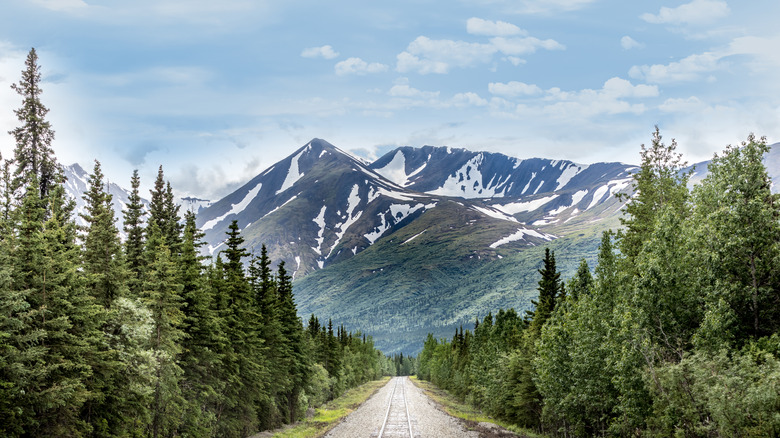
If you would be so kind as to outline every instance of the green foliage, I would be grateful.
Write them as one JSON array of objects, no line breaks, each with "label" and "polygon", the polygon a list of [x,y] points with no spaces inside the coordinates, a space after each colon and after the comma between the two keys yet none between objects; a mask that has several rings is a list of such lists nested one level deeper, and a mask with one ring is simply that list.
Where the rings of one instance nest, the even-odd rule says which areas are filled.
[{"label": "green foliage", "polygon": [[17,192],[27,186],[34,181],[40,199],[45,202],[52,187],[59,183],[62,176],[62,172],[54,156],[51,143],[54,137],[54,133],[49,122],[44,119],[49,110],[39,101],[42,91],[40,87],[41,77],[40,68],[36,51],[33,47],[28,54],[25,64],[26,68],[22,72],[22,79],[10,87],[23,97],[22,107],[14,111],[18,120],[23,124],[9,132],[14,138],[16,145],[14,152],[14,163],[16,167],[9,187],[12,192]]},{"label": "green foliage", "polygon": [[144,237],[143,218],[146,213],[139,194],[140,179],[138,175],[138,171],[134,170],[131,179],[131,191],[128,201],[127,210],[123,210],[124,218],[124,230],[127,236],[124,244],[126,263],[127,268],[129,272],[128,284],[131,292],[136,296],[140,291],[143,277],[144,257],[143,259],[144,241]]},{"label": "green foliage", "polygon": [[[210,265],[200,254],[204,234],[196,228],[194,215],[187,211],[182,225],[170,184],[165,184],[161,167],[152,195],[148,225],[144,226],[144,207],[138,194],[138,172],[132,174],[133,191],[125,215],[126,243],[121,244],[101,167],[97,161],[89,178],[83,229],[78,230],[73,219],[74,201],[68,200],[50,146],[53,133],[43,118],[47,111],[38,101],[40,74],[32,50],[21,83],[13,87],[25,97],[24,107],[16,113],[25,125],[11,132],[17,140],[16,172],[12,174],[12,163],[4,162],[0,182],[0,436],[155,437],[247,436],[261,429],[295,421],[306,411],[357,385],[395,371],[392,361],[375,349],[372,338],[339,329],[339,337],[321,331],[319,322],[305,331],[297,312],[290,277],[281,263],[274,277],[264,249],[258,271],[245,272],[242,259],[248,255],[235,221],[228,232],[227,249]],[[402,362],[407,373],[412,361]]]},{"label": "green foliage", "polygon": [[[553,254],[545,254],[545,268],[540,271],[538,304],[527,326],[519,325],[522,335],[518,338],[498,328],[507,317],[499,311],[495,323],[490,315],[476,325],[473,337],[457,333],[452,343],[429,336],[419,356],[419,375],[469,401],[492,415],[551,434],[566,436],[777,436],[780,432],[780,354],[778,308],[780,297],[778,250],[780,239],[780,199],[770,191],[770,181],[761,159],[768,150],[765,141],[751,136],[739,147],[729,147],[709,164],[710,173],[690,195],[683,163],[673,144],[664,146],[657,128],[650,148],[642,147],[642,165],[634,177],[637,192],[626,206],[623,231],[603,233],[594,278],[584,261],[567,285],[568,296],[553,293],[555,282],[547,270]],[[469,339],[468,355],[461,353],[464,339]]]}]

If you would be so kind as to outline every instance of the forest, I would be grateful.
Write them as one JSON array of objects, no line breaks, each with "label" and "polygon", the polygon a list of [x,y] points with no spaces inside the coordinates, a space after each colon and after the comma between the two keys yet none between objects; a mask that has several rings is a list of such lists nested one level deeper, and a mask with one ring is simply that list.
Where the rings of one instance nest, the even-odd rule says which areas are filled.
[{"label": "forest", "polygon": [[195,225],[195,215],[187,210],[182,217],[160,166],[147,212],[139,193],[140,181],[136,170],[131,179],[132,195],[124,213],[124,241],[120,237],[106,180],[97,161],[90,176],[82,227],[75,224],[74,201],[66,196],[62,171],[52,148],[54,131],[45,118],[48,110],[41,102],[40,69],[34,49],[29,52],[21,80],[13,86],[24,102],[15,112],[21,125],[11,132],[17,144],[12,159],[4,160],[0,175],[0,435],[6,437],[78,436],[99,437],[244,436],[301,419],[307,411],[366,381],[408,370],[409,360],[386,357],[374,347],[372,337],[311,317],[306,328],[297,314],[290,276],[281,261],[274,272],[264,246],[259,256],[247,252],[235,220],[226,236],[226,249],[210,262],[200,255],[202,234]]},{"label": "forest", "polygon": [[418,376],[450,391],[494,417],[551,436],[780,436],[780,198],[771,192],[771,181],[762,160],[769,149],[765,140],[750,135],[740,146],[729,146],[711,161],[707,178],[689,190],[689,174],[674,141],[665,145],[657,127],[649,147],[641,147],[641,167],[634,177],[634,198],[625,206],[621,230],[604,232],[594,272],[583,260],[576,274],[565,283],[556,269],[554,252],[546,251],[533,310],[521,315],[511,308],[476,321],[473,332],[458,330],[451,340],[428,337],[418,358]]}]

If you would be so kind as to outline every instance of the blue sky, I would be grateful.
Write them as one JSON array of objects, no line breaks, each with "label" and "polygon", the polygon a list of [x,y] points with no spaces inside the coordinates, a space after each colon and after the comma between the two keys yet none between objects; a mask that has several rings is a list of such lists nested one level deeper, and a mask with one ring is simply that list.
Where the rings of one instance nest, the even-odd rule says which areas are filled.
[{"label": "blue sky", "polygon": [[[9,85],[19,80],[27,50],[35,46],[44,72],[43,97],[56,133],[54,148],[62,163],[101,161],[108,177],[127,187],[133,167],[139,169],[144,187],[149,188],[160,164],[179,194],[218,199],[316,136],[365,157],[377,156],[396,146],[442,145],[500,152],[517,157],[545,157],[583,162],[608,161],[638,162],[640,143],[647,143],[656,123],[667,140],[675,138],[689,162],[701,161],[752,133],[780,142],[780,29],[780,1],[671,0],[638,2],[613,0],[509,0],[357,2],[214,0],[5,0],[0,8],[0,130],[6,132],[18,124],[12,111],[22,102]],[[13,148],[11,135],[0,135],[0,150],[6,158]]]}]

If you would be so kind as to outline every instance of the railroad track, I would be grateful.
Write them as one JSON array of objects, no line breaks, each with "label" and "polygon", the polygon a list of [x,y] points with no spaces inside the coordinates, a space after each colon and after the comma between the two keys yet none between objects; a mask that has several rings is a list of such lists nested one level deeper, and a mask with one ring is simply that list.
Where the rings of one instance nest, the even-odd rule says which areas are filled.
[{"label": "railroad track", "polygon": [[407,378],[404,377],[396,379],[382,426],[377,435],[371,434],[379,438],[402,437],[414,438],[413,423],[410,416],[406,397],[405,386]]}]

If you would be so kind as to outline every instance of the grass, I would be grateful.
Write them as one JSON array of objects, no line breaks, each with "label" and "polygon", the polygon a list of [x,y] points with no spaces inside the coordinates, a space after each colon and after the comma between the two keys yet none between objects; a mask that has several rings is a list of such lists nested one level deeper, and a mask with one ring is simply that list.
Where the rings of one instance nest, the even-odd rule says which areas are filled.
[{"label": "grass", "polygon": [[350,389],[341,396],[316,409],[314,417],[308,418],[274,434],[273,437],[284,438],[307,438],[322,437],[345,417],[356,409],[389,381],[390,377],[385,377],[379,380],[369,382],[355,388]]},{"label": "grass", "polygon": [[525,438],[544,438],[544,436],[512,424],[501,421],[489,416],[472,406],[459,400],[454,396],[445,390],[440,389],[431,383],[423,380],[419,380],[415,375],[410,377],[414,384],[424,390],[427,395],[441,406],[444,411],[451,416],[464,420],[470,425],[474,425],[478,423],[492,423],[517,434]]}]

